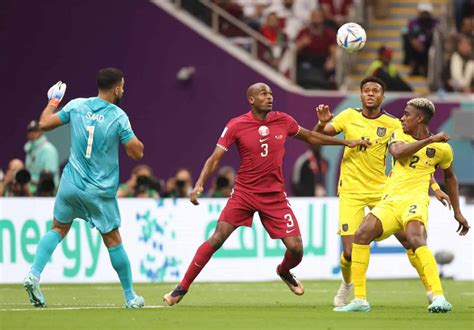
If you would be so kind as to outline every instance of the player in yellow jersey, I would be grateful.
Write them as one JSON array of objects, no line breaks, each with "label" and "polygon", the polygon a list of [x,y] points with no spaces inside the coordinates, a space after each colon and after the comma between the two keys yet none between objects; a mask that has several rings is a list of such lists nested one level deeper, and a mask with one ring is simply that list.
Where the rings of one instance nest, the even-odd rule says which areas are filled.
[{"label": "player in yellow jersey", "polygon": [[343,307],[335,307],[335,311],[349,312],[354,311],[370,311],[370,306],[366,298],[366,273],[370,256],[370,243],[375,240],[383,240],[391,235],[404,230],[408,241],[414,250],[417,258],[421,262],[424,273],[433,293],[433,301],[428,307],[428,311],[436,313],[451,311],[451,306],[444,296],[435,260],[431,252],[426,245],[426,231],[429,200],[428,192],[430,180],[438,165],[443,171],[447,192],[450,198],[454,212],[454,218],[459,224],[457,231],[461,236],[466,235],[470,228],[459,207],[458,184],[452,166],[453,154],[449,144],[445,143],[449,138],[444,131],[433,136],[429,130],[428,125],[435,111],[434,103],[424,98],[416,98],[408,101],[401,120],[403,129],[394,131],[389,144],[389,152],[393,155],[394,165],[384,191],[384,198],[371,211],[355,234],[352,252],[352,272],[354,280],[354,289],[355,299],[349,304]]},{"label": "player in yellow jersey", "polygon": [[[346,139],[368,139],[372,144],[367,148],[361,147],[350,149],[345,147],[340,169],[340,176],[338,184],[339,206],[339,232],[342,240],[343,250],[340,260],[341,271],[343,279],[334,300],[334,307],[346,306],[352,285],[351,270],[351,261],[352,245],[355,233],[364,219],[366,207],[371,209],[381,200],[386,178],[386,166],[385,162],[388,143],[391,135],[394,131],[401,128],[400,120],[386,112],[382,108],[385,87],[384,82],[375,77],[368,77],[361,81],[360,85],[362,109],[348,108],[342,112],[333,119],[328,106],[320,105],[316,108],[319,122],[314,129],[318,132],[333,136],[343,131]],[[425,287],[429,301],[431,290],[425,279],[420,265],[413,251],[407,243],[403,232],[395,235],[405,248],[411,264],[415,267]],[[437,186],[436,197],[441,201],[445,200],[448,205],[450,200]]]}]

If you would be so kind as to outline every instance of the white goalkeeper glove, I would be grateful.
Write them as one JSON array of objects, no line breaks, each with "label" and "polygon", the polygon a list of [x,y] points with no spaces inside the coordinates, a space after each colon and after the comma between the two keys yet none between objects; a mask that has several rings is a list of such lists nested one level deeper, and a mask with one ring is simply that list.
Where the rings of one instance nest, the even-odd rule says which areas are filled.
[{"label": "white goalkeeper glove", "polygon": [[64,96],[66,91],[67,85],[61,81],[59,81],[51,87],[48,91],[47,95],[49,100],[48,105],[52,105],[56,107],[58,107],[59,104]]}]

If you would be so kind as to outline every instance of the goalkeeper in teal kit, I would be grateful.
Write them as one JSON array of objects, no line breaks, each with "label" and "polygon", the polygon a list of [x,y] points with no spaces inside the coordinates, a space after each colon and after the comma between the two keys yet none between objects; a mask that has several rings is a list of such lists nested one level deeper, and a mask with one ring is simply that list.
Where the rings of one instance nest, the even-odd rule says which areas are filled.
[{"label": "goalkeeper in teal kit", "polygon": [[71,132],[71,146],[69,160],[63,172],[55,201],[53,226],[42,238],[38,245],[33,264],[23,283],[32,304],[36,307],[47,307],[39,285],[40,275],[58,244],[67,234],[75,218],[83,219],[98,229],[108,250],[112,265],[119,277],[123,290],[127,308],[139,308],[144,306],[144,299],[133,291],[131,268],[127,254],[123,247],[119,230],[121,220],[116,197],[119,180],[119,170],[118,153],[119,143],[123,144],[129,157],[139,161],[143,156],[143,145],[135,135],[125,112],[117,106],[124,93],[124,75],[119,69],[107,68],[99,71],[97,77],[98,97],[72,99],[61,111],[55,112],[66,91],[66,84],[59,82],[50,88],[48,92],[49,103],[43,111],[40,118],[40,129],[47,131],[69,123]]}]

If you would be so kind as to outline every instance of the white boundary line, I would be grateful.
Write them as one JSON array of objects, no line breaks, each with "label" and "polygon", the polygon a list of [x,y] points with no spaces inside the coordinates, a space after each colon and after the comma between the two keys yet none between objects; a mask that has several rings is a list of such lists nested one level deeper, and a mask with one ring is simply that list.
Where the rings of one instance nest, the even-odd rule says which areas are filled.
[{"label": "white boundary line", "polygon": [[[65,307],[58,307],[36,308],[33,307],[29,308],[20,308],[4,309],[0,309],[0,312],[12,312],[35,311],[49,311],[72,310],[82,310],[105,309],[127,309],[123,306],[112,306],[102,305],[98,305],[96,306],[87,306]],[[167,306],[156,305],[154,306],[145,306],[141,308],[143,309],[153,309],[166,308]]]}]

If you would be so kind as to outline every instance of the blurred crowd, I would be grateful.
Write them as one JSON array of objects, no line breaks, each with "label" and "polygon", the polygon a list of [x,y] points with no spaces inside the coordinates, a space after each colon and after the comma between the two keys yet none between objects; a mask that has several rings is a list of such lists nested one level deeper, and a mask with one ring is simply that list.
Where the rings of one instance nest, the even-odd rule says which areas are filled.
[{"label": "blurred crowd", "polygon": [[[212,2],[226,11],[231,15],[261,34],[266,39],[266,45],[259,43],[258,50],[258,57],[287,76],[293,59],[289,51],[290,46],[297,51],[297,81],[302,87],[309,88],[335,89],[335,65],[336,31],[346,20],[352,5],[353,0],[213,0]],[[210,13],[198,1],[190,0],[181,0],[182,7],[209,25],[211,20]],[[243,32],[222,18],[219,25],[219,32],[233,40],[247,36]]]},{"label": "blurred crowd", "polygon": [[[57,190],[60,173],[60,163],[57,148],[51,143],[40,129],[38,121],[34,120],[27,125],[26,133],[27,141],[24,147],[24,160],[17,158],[10,160],[4,170],[0,169],[0,197],[55,197]],[[173,176],[165,180],[156,176],[152,168],[146,164],[139,164],[134,167],[128,180],[120,184],[117,194],[118,197],[151,198],[188,198],[193,188],[193,178],[190,170],[186,168],[179,168]],[[206,194],[207,197],[230,197],[236,176],[235,170],[228,166],[224,166],[219,169]]]},{"label": "blurred crowd", "polygon": [[40,129],[38,121],[34,120],[28,124],[26,132],[27,141],[24,147],[25,156],[24,161],[20,159],[14,159],[10,160],[5,171],[0,170],[0,196],[4,197],[37,196],[41,196],[46,197],[55,195],[57,185],[59,181],[59,159],[58,152],[55,146],[51,143]]},{"label": "blurred crowd", "polygon": [[[212,2],[232,16],[261,34],[268,44],[258,43],[258,57],[275,69],[288,76],[290,67],[296,56],[296,82],[301,86],[310,89],[337,89],[335,78],[336,56],[336,33],[339,27],[350,19],[354,9],[354,0],[213,0]],[[446,62],[443,71],[444,88],[449,91],[472,92],[474,77],[472,45],[473,41],[473,0],[457,0],[450,3],[453,8],[456,30],[449,33],[440,29],[440,18],[433,15],[433,6],[428,0],[420,0],[418,7],[418,15],[410,19],[405,29],[399,33],[403,46],[404,64],[411,66],[411,75],[428,75],[428,53],[433,41],[433,34],[437,31],[441,32],[444,44],[451,45],[444,50],[445,54],[439,54]],[[368,71],[385,80],[390,91],[411,91],[412,89],[403,79],[391,62],[393,50],[383,46],[378,52],[378,57]],[[199,1],[189,0],[181,0],[182,7],[211,26],[211,13]],[[220,33],[239,44],[247,34],[225,19],[220,19],[218,28]],[[380,0],[367,0],[363,4],[372,6],[374,18],[385,19],[390,11],[390,1]],[[290,49],[297,55],[291,55]]]},{"label": "blurred crowd", "polygon": [[450,4],[455,7],[454,10],[455,14],[453,18],[456,29],[453,31],[442,31],[439,18],[433,15],[433,5],[428,1],[420,2],[418,6],[418,16],[410,20],[407,27],[406,32],[402,34],[404,53],[404,64],[411,65],[411,75],[421,75],[426,76],[428,73],[428,55],[433,42],[435,33],[437,33],[443,45],[443,54],[437,54],[442,58],[443,64],[442,72],[443,88],[448,91],[452,91],[464,93],[470,93],[474,92],[474,56],[472,48],[474,39],[474,2],[470,0],[458,0]]}]

